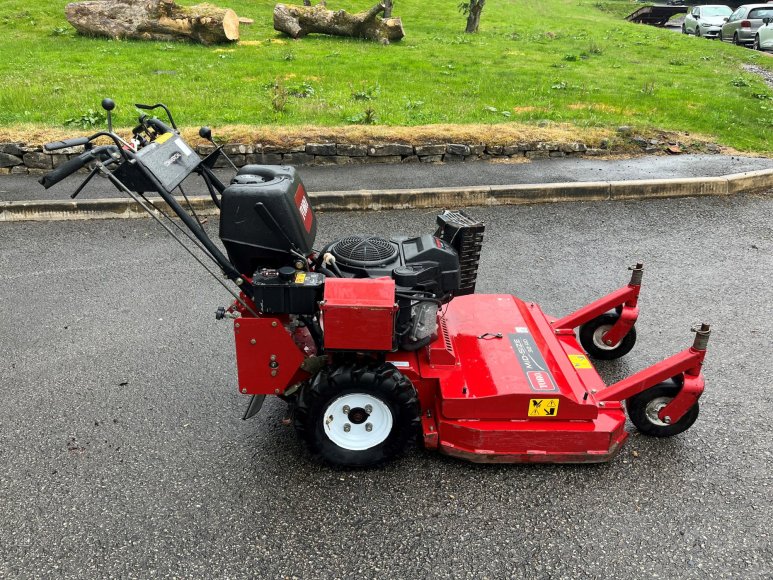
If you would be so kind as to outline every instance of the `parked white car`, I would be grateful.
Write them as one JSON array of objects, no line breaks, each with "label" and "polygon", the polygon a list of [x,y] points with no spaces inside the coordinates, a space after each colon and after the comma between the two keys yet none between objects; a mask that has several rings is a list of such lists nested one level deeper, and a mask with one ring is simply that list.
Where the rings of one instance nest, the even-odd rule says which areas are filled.
[{"label": "parked white car", "polygon": [[682,29],[683,34],[692,34],[698,37],[715,38],[717,37],[723,24],[733,12],[730,7],[723,5],[706,5],[704,6],[695,6],[686,15]]},{"label": "parked white car", "polygon": [[773,50],[773,19],[769,18],[765,18],[763,21],[763,25],[757,30],[754,40],[753,45],[754,50],[766,51]]},{"label": "parked white car", "polygon": [[752,46],[757,33],[758,28],[762,26],[765,18],[773,18],[773,4],[765,3],[767,4],[754,4],[742,5],[732,14],[728,20],[722,27],[719,34],[719,40],[739,45]]}]

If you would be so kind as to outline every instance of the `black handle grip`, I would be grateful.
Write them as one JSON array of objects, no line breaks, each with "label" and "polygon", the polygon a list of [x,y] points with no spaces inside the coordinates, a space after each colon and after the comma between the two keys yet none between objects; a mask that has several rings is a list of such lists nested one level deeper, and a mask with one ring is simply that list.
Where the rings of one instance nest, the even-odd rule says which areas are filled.
[{"label": "black handle grip", "polygon": [[79,138],[74,138],[48,143],[43,146],[46,151],[52,151],[70,147],[81,146],[86,144],[90,141],[88,137],[77,137]]},{"label": "black handle grip", "polygon": [[88,151],[71,159],[39,179],[39,183],[48,189],[83,167],[93,160],[94,156],[92,151]]}]

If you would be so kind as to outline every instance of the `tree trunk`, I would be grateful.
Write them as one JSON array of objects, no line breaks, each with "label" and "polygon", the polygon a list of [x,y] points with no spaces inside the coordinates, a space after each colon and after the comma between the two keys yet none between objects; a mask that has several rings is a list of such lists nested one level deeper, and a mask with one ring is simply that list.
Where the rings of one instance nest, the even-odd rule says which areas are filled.
[{"label": "tree trunk", "polygon": [[478,29],[482,11],[485,4],[485,0],[470,0],[466,29],[465,33],[475,33]]},{"label": "tree trunk", "polygon": [[378,15],[385,10],[384,4],[378,4],[367,11],[355,14],[350,14],[342,10],[336,11],[327,10],[323,2],[312,7],[293,5],[277,4],[274,9],[274,29],[285,33],[294,38],[299,38],[311,33],[320,33],[340,36],[361,38],[378,41],[387,44],[391,41],[401,40],[404,36],[401,20],[397,18],[382,19]]},{"label": "tree trunk", "polygon": [[183,40],[191,40],[204,44],[211,44],[239,40],[239,18],[233,10],[220,8],[206,3],[188,7],[179,6],[172,0],[91,0],[68,4],[65,9],[67,20],[81,34],[95,36],[104,36],[115,39],[131,39],[164,41]]}]

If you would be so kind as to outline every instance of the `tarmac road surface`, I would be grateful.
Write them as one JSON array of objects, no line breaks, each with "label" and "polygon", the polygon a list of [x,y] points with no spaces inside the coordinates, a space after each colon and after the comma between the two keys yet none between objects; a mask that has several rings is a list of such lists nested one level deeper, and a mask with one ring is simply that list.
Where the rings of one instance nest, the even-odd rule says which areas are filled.
[{"label": "tarmac road surface", "polygon": [[[547,312],[560,315],[628,282],[627,266],[641,259],[645,265],[637,345],[626,358],[598,366],[605,379],[614,381],[692,344],[691,325],[705,320],[714,326],[706,364],[707,387],[697,424],[681,436],[661,441],[634,434],[620,455],[609,464],[569,466],[475,465],[419,450],[379,471],[336,471],[312,464],[291,429],[282,425],[283,403],[269,399],[257,418],[240,421],[247,400],[237,393],[232,334],[226,321],[215,322],[213,313],[229,296],[150,220],[104,220],[89,222],[7,223],[0,230],[0,578],[214,577],[305,578],[770,578],[773,566],[770,523],[773,519],[773,365],[771,272],[773,268],[773,197],[738,197],[473,208],[488,223],[478,291],[510,292],[539,301]],[[435,211],[321,213],[319,243],[353,232],[388,234],[432,232]]]},{"label": "tarmac road surface", "polygon": [[[537,159],[527,163],[477,162],[433,164],[416,163],[408,164],[374,164],[331,166],[303,166],[298,169],[308,191],[347,191],[365,189],[388,189],[573,182],[603,181],[692,177],[707,177],[773,168],[773,159],[722,155],[682,155],[678,156],[649,156],[627,159],[566,158],[558,159]],[[0,176],[0,201],[56,199],[66,201],[86,175],[78,173],[46,191],[37,181],[40,176],[20,175]],[[124,196],[104,179],[95,178],[76,199],[88,199]],[[188,195],[208,195],[200,177],[193,175],[183,184]],[[220,178],[227,184],[233,174],[231,170],[219,170]]]}]

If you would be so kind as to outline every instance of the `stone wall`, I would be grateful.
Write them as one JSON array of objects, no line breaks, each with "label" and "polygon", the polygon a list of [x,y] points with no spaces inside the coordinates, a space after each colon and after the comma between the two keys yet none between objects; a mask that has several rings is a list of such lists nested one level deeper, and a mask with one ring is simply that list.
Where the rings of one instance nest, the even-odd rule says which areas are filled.
[{"label": "stone wall", "polygon": [[[460,162],[471,160],[537,158],[601,155],[612,151],[591,148],[580,142],[569,143],[527,142],[499,145],[452,143],[407,144],[403,143],[383,143],[367,145],[346,143],[320,142],[285,148],[259,144],[228,143],[224,148],[236,166],[240,167],[247,164],[334,165],[362,163],[402,163],[421,162],[425,163]],[[46,173],[82,150],[80,149],[65,149],[50,153],[43,152],[42,146],[28,146],[23,143],[0,143],[0,174]],[[211,145],[200,145],[195,148],[203,157],[215,148]],[[227,167],[227,162],[221,157],[216,166]]]}]

